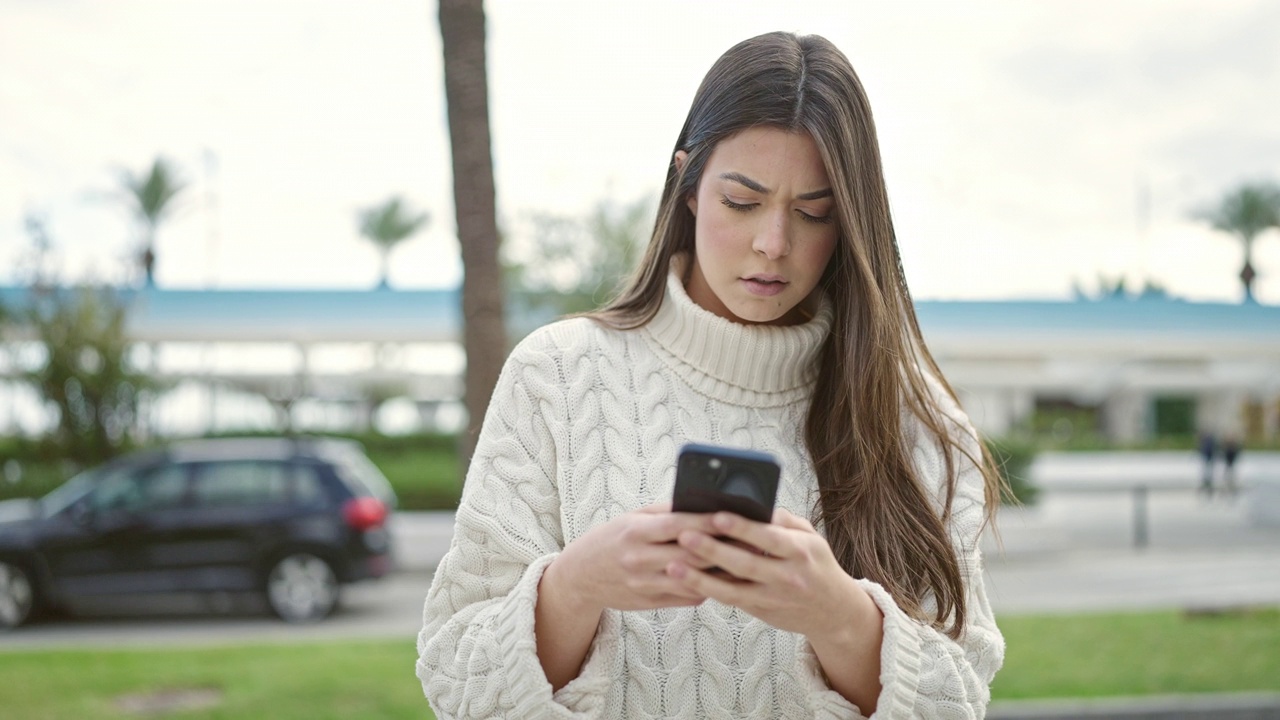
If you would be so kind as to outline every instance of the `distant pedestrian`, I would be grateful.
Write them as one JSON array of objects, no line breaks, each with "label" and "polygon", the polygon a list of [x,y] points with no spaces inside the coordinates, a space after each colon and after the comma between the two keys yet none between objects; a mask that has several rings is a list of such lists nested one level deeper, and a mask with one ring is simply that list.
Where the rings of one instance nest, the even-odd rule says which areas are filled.
[{"label": "distant pedestrian", "polygon": [[1212,497],[1214,485],[1215,458],[1217,451],[1217,442],[1213,433],[1203,431],[1198,438],[1198,451],[1202,459],[1203,471],[1200,491],[1208,497]]},{"label": "distant pedestrian", "polygon": [[1224,463],[1224,491],[1230,496],[1236,495],[1238,488],[1235,472],[1235,464],[1241,452],[1241,443],[1236,437],[1227,437],[1222,444],[1221,451]]}]

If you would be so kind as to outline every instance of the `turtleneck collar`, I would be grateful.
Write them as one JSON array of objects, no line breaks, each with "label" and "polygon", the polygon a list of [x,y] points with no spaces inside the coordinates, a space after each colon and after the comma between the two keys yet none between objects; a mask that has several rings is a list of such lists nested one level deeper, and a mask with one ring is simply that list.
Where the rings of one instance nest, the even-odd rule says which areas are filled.
[{"label": "turtleneck collar", "polygon": [[[814,361],[832,325],[833,313],[829,300],[822,298],[812,319],[800,325],[784,326],[744,324],[722,318],[700,307],[690,299],[683,285],[684,258],[678,257],[673,260],[663,301],[656,315],[646,326],[648,333],[669,356],[668,365],[698,389],[713,395],[731,395],[733,400],[747,400],[746,396],[765,396],[803,394],[815,375]],[[789,401],[781,397],[773,397],[775,401]]]}]

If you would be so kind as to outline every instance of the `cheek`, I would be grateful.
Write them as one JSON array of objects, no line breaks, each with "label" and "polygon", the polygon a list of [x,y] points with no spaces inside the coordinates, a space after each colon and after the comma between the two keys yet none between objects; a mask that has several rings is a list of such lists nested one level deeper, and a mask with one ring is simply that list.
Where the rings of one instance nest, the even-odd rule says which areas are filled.
[{"label": "cheek", "polygon": [[696,237],[695,241],[699,253],[715,256],[721,256],[731,252],[735,243],[735,234],[733,224],[718,216],[717,208],[707,208],[704,204],[704,212],[697,217],[695,227]]},{"label": "cheek", "polygon": [[806,247],[806,253],[805,264],[815,277],[820,277],[825,271],[834,256],[837,247],[838,239],[835,231],[820,237]]}]

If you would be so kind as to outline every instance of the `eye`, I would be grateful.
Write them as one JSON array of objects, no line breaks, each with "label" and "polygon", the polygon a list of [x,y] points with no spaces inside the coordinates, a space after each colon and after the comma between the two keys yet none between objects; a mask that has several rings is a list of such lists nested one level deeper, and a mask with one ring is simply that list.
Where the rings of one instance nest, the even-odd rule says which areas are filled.
[{"label": "eye", "polygon": [[723,205],[733,210],[745,212],[754,208],[759,204],[755,203],[736,203],[727,196],[722,196],[721,201]]},{"label": "eye", "polygon": [[833,218],[830,214],[823,216],[814,216],[797,209],[796,211],[805,222],[824,225],[829,224],[833,222]]}]

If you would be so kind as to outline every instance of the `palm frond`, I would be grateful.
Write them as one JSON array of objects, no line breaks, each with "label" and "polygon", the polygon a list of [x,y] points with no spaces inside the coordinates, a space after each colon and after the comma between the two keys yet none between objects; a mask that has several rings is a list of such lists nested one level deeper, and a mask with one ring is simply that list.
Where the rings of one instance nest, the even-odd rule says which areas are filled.
[{"label": "palm frond", "polygon": [[421,230],[430,220],[429,213],[411,211],[399,196],[391,198],[380,205],[359,211],[359,223],[360,234],[381,247],[388,249]]},{"label": "palm frond", "polygon": [[1247,244],[1256,236],[1271,227],[1280,227],[1280,186],[1267,182],[1260,182],[1240,186],[1226,195],[1215,205],[1202,209],[1195,216],[1217,230],[1237,236]]},{"label": "palm frond", "polygon": [[148,171],[139,175],[127,170],[120,172],[120,181],[134,205],[133,209],[139,221],[147,226],[154,227],[173,209],[175,197],[185,189],[187,184],[179,175],[175,167],[163,157],[157,157]]}]

